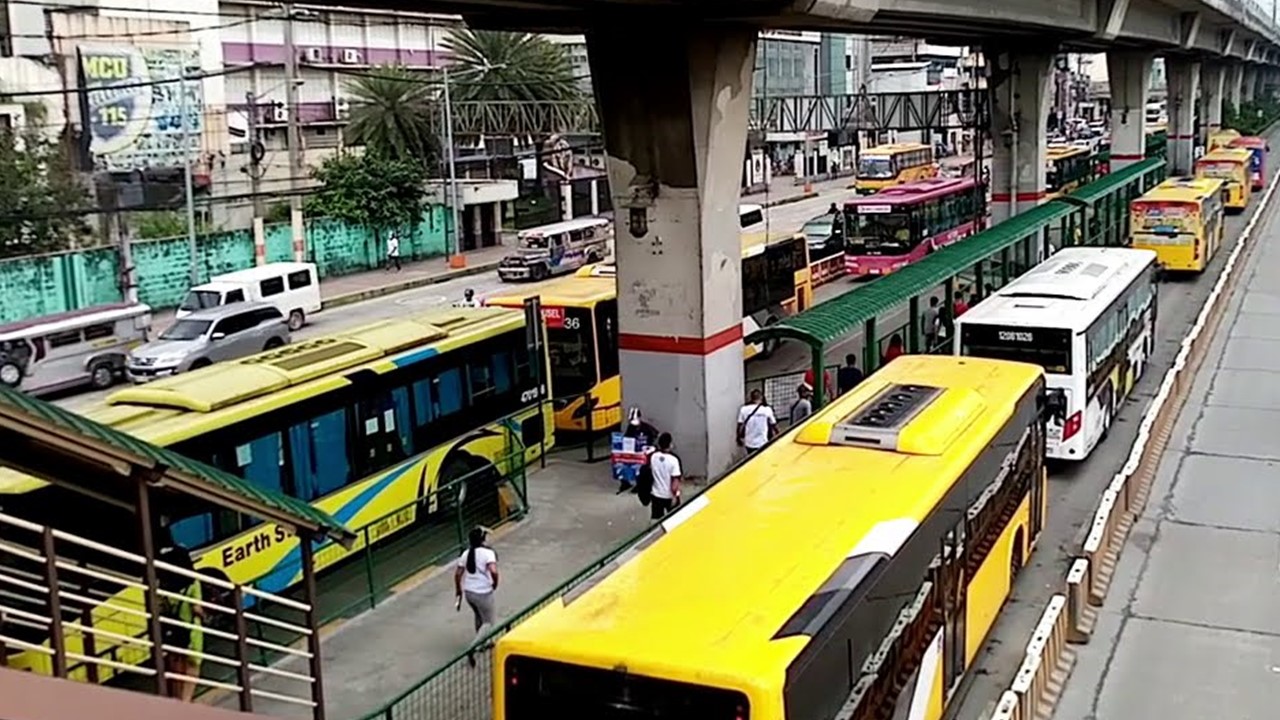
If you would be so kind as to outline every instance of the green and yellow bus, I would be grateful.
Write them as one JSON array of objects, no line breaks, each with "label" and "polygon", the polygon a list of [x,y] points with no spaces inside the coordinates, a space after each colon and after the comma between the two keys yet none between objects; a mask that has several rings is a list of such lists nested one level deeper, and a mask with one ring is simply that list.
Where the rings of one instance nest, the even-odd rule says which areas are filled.
[{"label": "green and yellow bus", "polygon": [[936,720],[977,654],[1044,526],[1046,507],[1044,372],[1035,365],[977,358],[909,356],[898,359],[782,437],[699,496],[689,499],[626,554],[504,635],[496,646],[494,720],[539,720],[557,717],[694,717],[706,720],[811,720],[906,717]]},{"label": "green and yellow bus", "polygon": [[[222,468],[261,486],[308,501],[354,529],[377,521],[350,551],[332,542],[316,549],[316,570],[334,565],[368,542],[377,543],[455,505],[460,498],[434,492],[466,476],[467,494],[489,493],[497,504],[497,481],[511,466],[534,460],[554,439],[550,404],[544,402],[544,385],[527,341],[525,312],[494,308],[456,308],[376,323],[116,392],[84,415],[136,437]],[[167,528],[173,540],[191,552],[197,569],[208,569],[277,594],[302,580],[298,538],[271,524],[254,523],[240,514],[193,507],[186,517],[172,518]],[[0,471],[0,504],[7,513],[104,541],[118,540],[133,525],[95,505],[75,501],[71,492],[10,470]],[[123,664],[142,663],[148,650],[127,644],[109,646],[99,637],[95,653]],[[118,634],[138,636],[146,631],[139,618],[95,614],[94,625]],[[15,657],[18,668],[49,673],[49,657],[30,650]],[[116,605],[141,607],[141,594],[112,598]]]}]

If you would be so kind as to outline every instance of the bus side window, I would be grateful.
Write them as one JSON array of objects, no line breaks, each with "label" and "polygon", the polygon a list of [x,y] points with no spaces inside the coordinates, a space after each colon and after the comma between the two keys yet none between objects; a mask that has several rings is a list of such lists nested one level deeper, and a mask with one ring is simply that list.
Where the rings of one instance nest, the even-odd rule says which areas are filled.
[{"label": "bus side window", "polygon": [[173,541],[184,548],[191,549],[201,548],[213,541],[213,514],[208,512],[196,516],[185,518],[171,524],[169,528]]},{"label": "bus side window", "polygon": [[235,446],[231,459],[239,475],[263,488],[279,492],[283,491],[282,475],[283,449],[281,433],[274,432],[247,443]]},{"label": "bus side window", "polygon": [[347,448],[347,434],[346,409],[340,409],[293,426],[289,431],[289,445],[295,495],[300,499],[310,501],[342,488],[351,481],[350,463]]},{"label": "bus side window", "polygon": [[620,373],[620,368],[618,348],[617,315],[617,300],[606,300],[598,303],[595,310],[595,323],[597,330],[597,350],[599,358],[599,376],[601,380],[616,376]]},{"label": "bus side window", "polygon": [[465,403],[465,399],[462,378],[462,371],[458,368],[452,368],[441,372],[435,377],[435,407],[437,417],[444,417],[460,411]]},{"label": "bus side window", "polygon": [[513,384],[512,361],[510,352],[498,351],[492,355],[492,378],[494,386],[498,395],[504,395],[512,391]]}]

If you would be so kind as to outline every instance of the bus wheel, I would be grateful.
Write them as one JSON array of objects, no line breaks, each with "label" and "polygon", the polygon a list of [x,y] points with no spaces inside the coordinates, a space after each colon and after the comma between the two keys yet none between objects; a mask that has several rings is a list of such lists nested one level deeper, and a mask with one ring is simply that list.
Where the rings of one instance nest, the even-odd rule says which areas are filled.
[{"label": "bus wheel", "polygon": [[435,488],[440,495],[437,506],[438,512],[457,514],[473,524],[485,524],[499,519],[497,496],[497,491],[501,475],[495,466],[487,459],[455,448],[442,464]]}]

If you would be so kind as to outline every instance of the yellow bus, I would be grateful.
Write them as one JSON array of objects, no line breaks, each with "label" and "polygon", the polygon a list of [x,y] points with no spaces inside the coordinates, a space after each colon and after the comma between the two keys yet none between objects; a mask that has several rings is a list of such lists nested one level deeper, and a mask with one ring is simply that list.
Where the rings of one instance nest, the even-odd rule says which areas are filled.
[{"label": "yellow bus", "polygon": [[1211,152],[1218,149],[1229,147],[1233,141],[1241,137],[1241,133],[1236,130],[1224,128],[1208,136],[1206,152]]},{"label": "yellow bus", "polygon": [[[533,290],[485,298],[485,305],[510,308],[521,308],[525,299],[539,294],[547,330],[552,382],[551,386],[557,429],[568,431],[604,429],[619,424],[622,415],[617,321],[616,267],[613,262],[595,264],[578,270],[576,275]],[[811,306],[813,293],[807,241],[803,233],[743,233],[742,281],[744,314],[743,335]],[[768,355],[773,348],[756,344],[744,346],[744,360]]]},{"label": "yellow bus", "polygon": [[872,194],[886,187],[936,177],[938,169],[931,146],[919,143],[898,143],[877,146],[865,150],[859,157],[855,186],[858,194]]},{"label": "yellow bus", "polygon": [[1226,188],[1226,196],[1225,205],[1228,210],[1243,211],[1250,201],[1252,192],[1251,167],[1252,151],[1247,149],[1220,148],[1207,153],[1196,161],[1194,170],[1196,178],[1207,178],[1224,180]]},{"label": "yellow bus", "polygon": [[[349,550],[331,542],[317,548],[314,567],[321,571],[361,549],[442,514],[456,515],[464,484],[469,506],[477,507],[476,494],[499,505],[498,476],[518,463],[534,460],[554,439],[550,403],[544,403],[535,360],[527,344],[525,313],[495,308],[467,308],[388,320],[116,392],[84,415],[136,437],[228,471],[261,486],[310,502],[355,530],[377,521]],[[241,515],[193,506],[187,516],[169,519],[167,535],[192,554],[196,567],[279,594],[302,579],[299,540],[278,526],[254,522]],[[132,523],[96,504],[78,503],[72,493],[11,470],[0,471],[0,504],[7,513],[114,544]],[[124,642],[111,646],[99,636],[96,653],[122,664],[141,664],[148,651]],[[142,635],[146,630],[139,618],[97,616],[94,625],[122,635]],[[16,657],[17,667],[49,673],[49,657],[30,650]],[[113,601],[142,607],[136,590]]]},{"label": "yellow bus", "polygon": [[906,718],[937,720],[985,640],[1043,526],[1046,512],[1044,371],[1029,364],[973,358],[907,356],[896,360],[783,436],[699,496],[689,499],[629,552],[503,635],[495,650],[494,720],[607,717],[670,717],[778,720]]},{"label": "yellow bus", "polygon": [[1166,271],[1203,272],[1224,240],[1224,184],[1222,180],[1209,178],[1170,178],[1131,202],[1131,247],[1156,251],[1158,264]]},{"label": "yellow bus", "polygon": [[1076,189],[1081,185],[1090,181],[1093,174],[1094,159],[1088,148],[1066,144],[1050,144],[1047,150],[1046,175],[1046,198],[1055,199]]}]

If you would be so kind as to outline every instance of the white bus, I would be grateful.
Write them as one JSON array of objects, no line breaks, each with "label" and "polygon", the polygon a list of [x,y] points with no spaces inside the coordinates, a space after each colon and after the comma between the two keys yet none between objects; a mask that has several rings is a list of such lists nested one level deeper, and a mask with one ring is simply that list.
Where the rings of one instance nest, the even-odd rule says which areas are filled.
[{"label": "white bus", "polygon": [[1035,363],[1045,368],[1049,390],[1048,457],[1082,461],[1106,435],[1116,411],[1142,374],[1154,347],[1157,297],[1157,265],[1154,251],[1109,247],[1075,247],[1063,249],[957,318],[958,354]]}]

